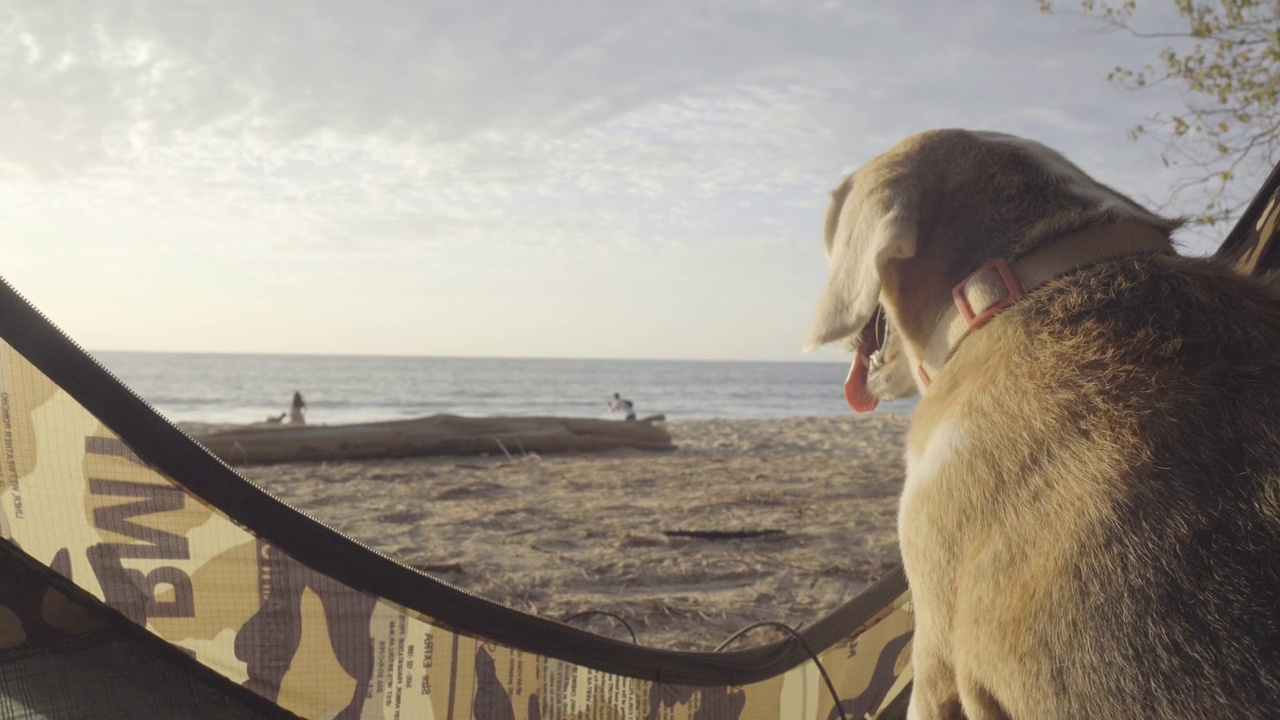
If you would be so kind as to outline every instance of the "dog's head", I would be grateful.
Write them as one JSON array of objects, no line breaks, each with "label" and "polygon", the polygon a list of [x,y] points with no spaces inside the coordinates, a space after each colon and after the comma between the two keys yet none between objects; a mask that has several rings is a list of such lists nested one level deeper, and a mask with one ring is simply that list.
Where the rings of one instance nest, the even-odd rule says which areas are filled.
[{"label": "dog's head", "polygon": [[1098,183],[1057,152],[1037,143],[1001,133],[939,130],[914,135],[844,179],[833,192],[825,226],[825,245],[831,268],[806,349],[841,340],[858,352],[850,382],[856,387],[850,403],[873,408],[875,400],[908,397],[924,389],[916,371],[925,346],[943,310],[952,302],[951,289],[989,260],[1011,260],[1066,235],[1120,220],[1138,221],[1169,233],[1181,223],[1154,215],[1120,193]]}]

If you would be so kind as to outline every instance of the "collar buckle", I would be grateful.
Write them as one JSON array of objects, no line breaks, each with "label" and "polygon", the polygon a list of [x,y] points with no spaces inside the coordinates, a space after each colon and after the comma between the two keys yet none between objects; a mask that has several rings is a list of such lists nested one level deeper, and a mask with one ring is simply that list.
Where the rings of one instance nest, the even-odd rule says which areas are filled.
[{"label": "collar buckle", "polygon": [[[1023,297],[1024,288],[1006,261],[996,259],[985,264],[956,285],[952,291],[953,299],[959,313],[971,331],[981,328],[996,315],[1011,306]],[[966,293],[972,283],[981,276],[994,271],[1004,285],[1005,294],[976,311],[971,304]]]}]

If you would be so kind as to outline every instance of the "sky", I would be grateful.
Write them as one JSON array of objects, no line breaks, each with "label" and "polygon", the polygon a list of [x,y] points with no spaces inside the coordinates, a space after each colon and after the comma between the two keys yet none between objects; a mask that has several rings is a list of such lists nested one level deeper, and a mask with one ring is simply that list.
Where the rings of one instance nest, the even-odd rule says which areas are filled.
[{"label": "sky", "polygon": [[[838,350],[801,353],[827,267],[820,237],[826,201],[840,178],[911,133],[939,126],[999,130],[1035,139],[1061,151],[1095,177],[1151,206],[1165,203],[1177,176],[1160,163],[1158,143],[1130,141],[1125,131],[1151,114],[1182,106],[1173,88],[1129,91],[1105,80],[1109,69],[1150,63],[1165,43],[1099,31],[1078,19],[1040,14],[1034,0],[749,2],[603,0],[479,1],[9,0],[0,9],[0,275],[89,350],[742,360],[836,360]],[[1142,7],[1145,26],[1166,30],[1177,18],[1163,0]],[[1185,237],[1187,252],[1208,253],[1226,227]]]}]

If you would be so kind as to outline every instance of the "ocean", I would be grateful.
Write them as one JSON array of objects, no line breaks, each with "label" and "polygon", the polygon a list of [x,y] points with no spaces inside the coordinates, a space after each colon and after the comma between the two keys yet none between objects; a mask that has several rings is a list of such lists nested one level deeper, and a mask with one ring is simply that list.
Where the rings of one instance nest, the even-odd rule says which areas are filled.
[{"label": "ocean", "polygon": [[[850,413],[841,390],[848,366],[842,363],[544,359],[100,352],[92,354],[108,369],[164,415],[174,422],[252,423],[286,412],[295,390],[305,397],[310,423],[337,424],[400,419],[443,413],[471,416],[558,416],[622,418],[605,410],[614,391],[633,402],[639,417],[662,413],[669,419],[738,419],[844,415]],[[915,401],[883,403],[880,411],[909,413]]]}]

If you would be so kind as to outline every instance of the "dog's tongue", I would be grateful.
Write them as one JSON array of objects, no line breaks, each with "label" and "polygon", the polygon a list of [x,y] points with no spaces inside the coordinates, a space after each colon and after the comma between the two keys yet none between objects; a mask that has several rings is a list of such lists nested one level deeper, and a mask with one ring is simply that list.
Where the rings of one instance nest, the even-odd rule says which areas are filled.
[{"label": "dog's tongue", "polygon": [[855,357],[844,386],[845,397],[849,406],[856,412],[861,413],[870,412],[876,408],[879,400],[867,390],[866,386],[868,374],[868,355],[861,346],[856,352]]}]

